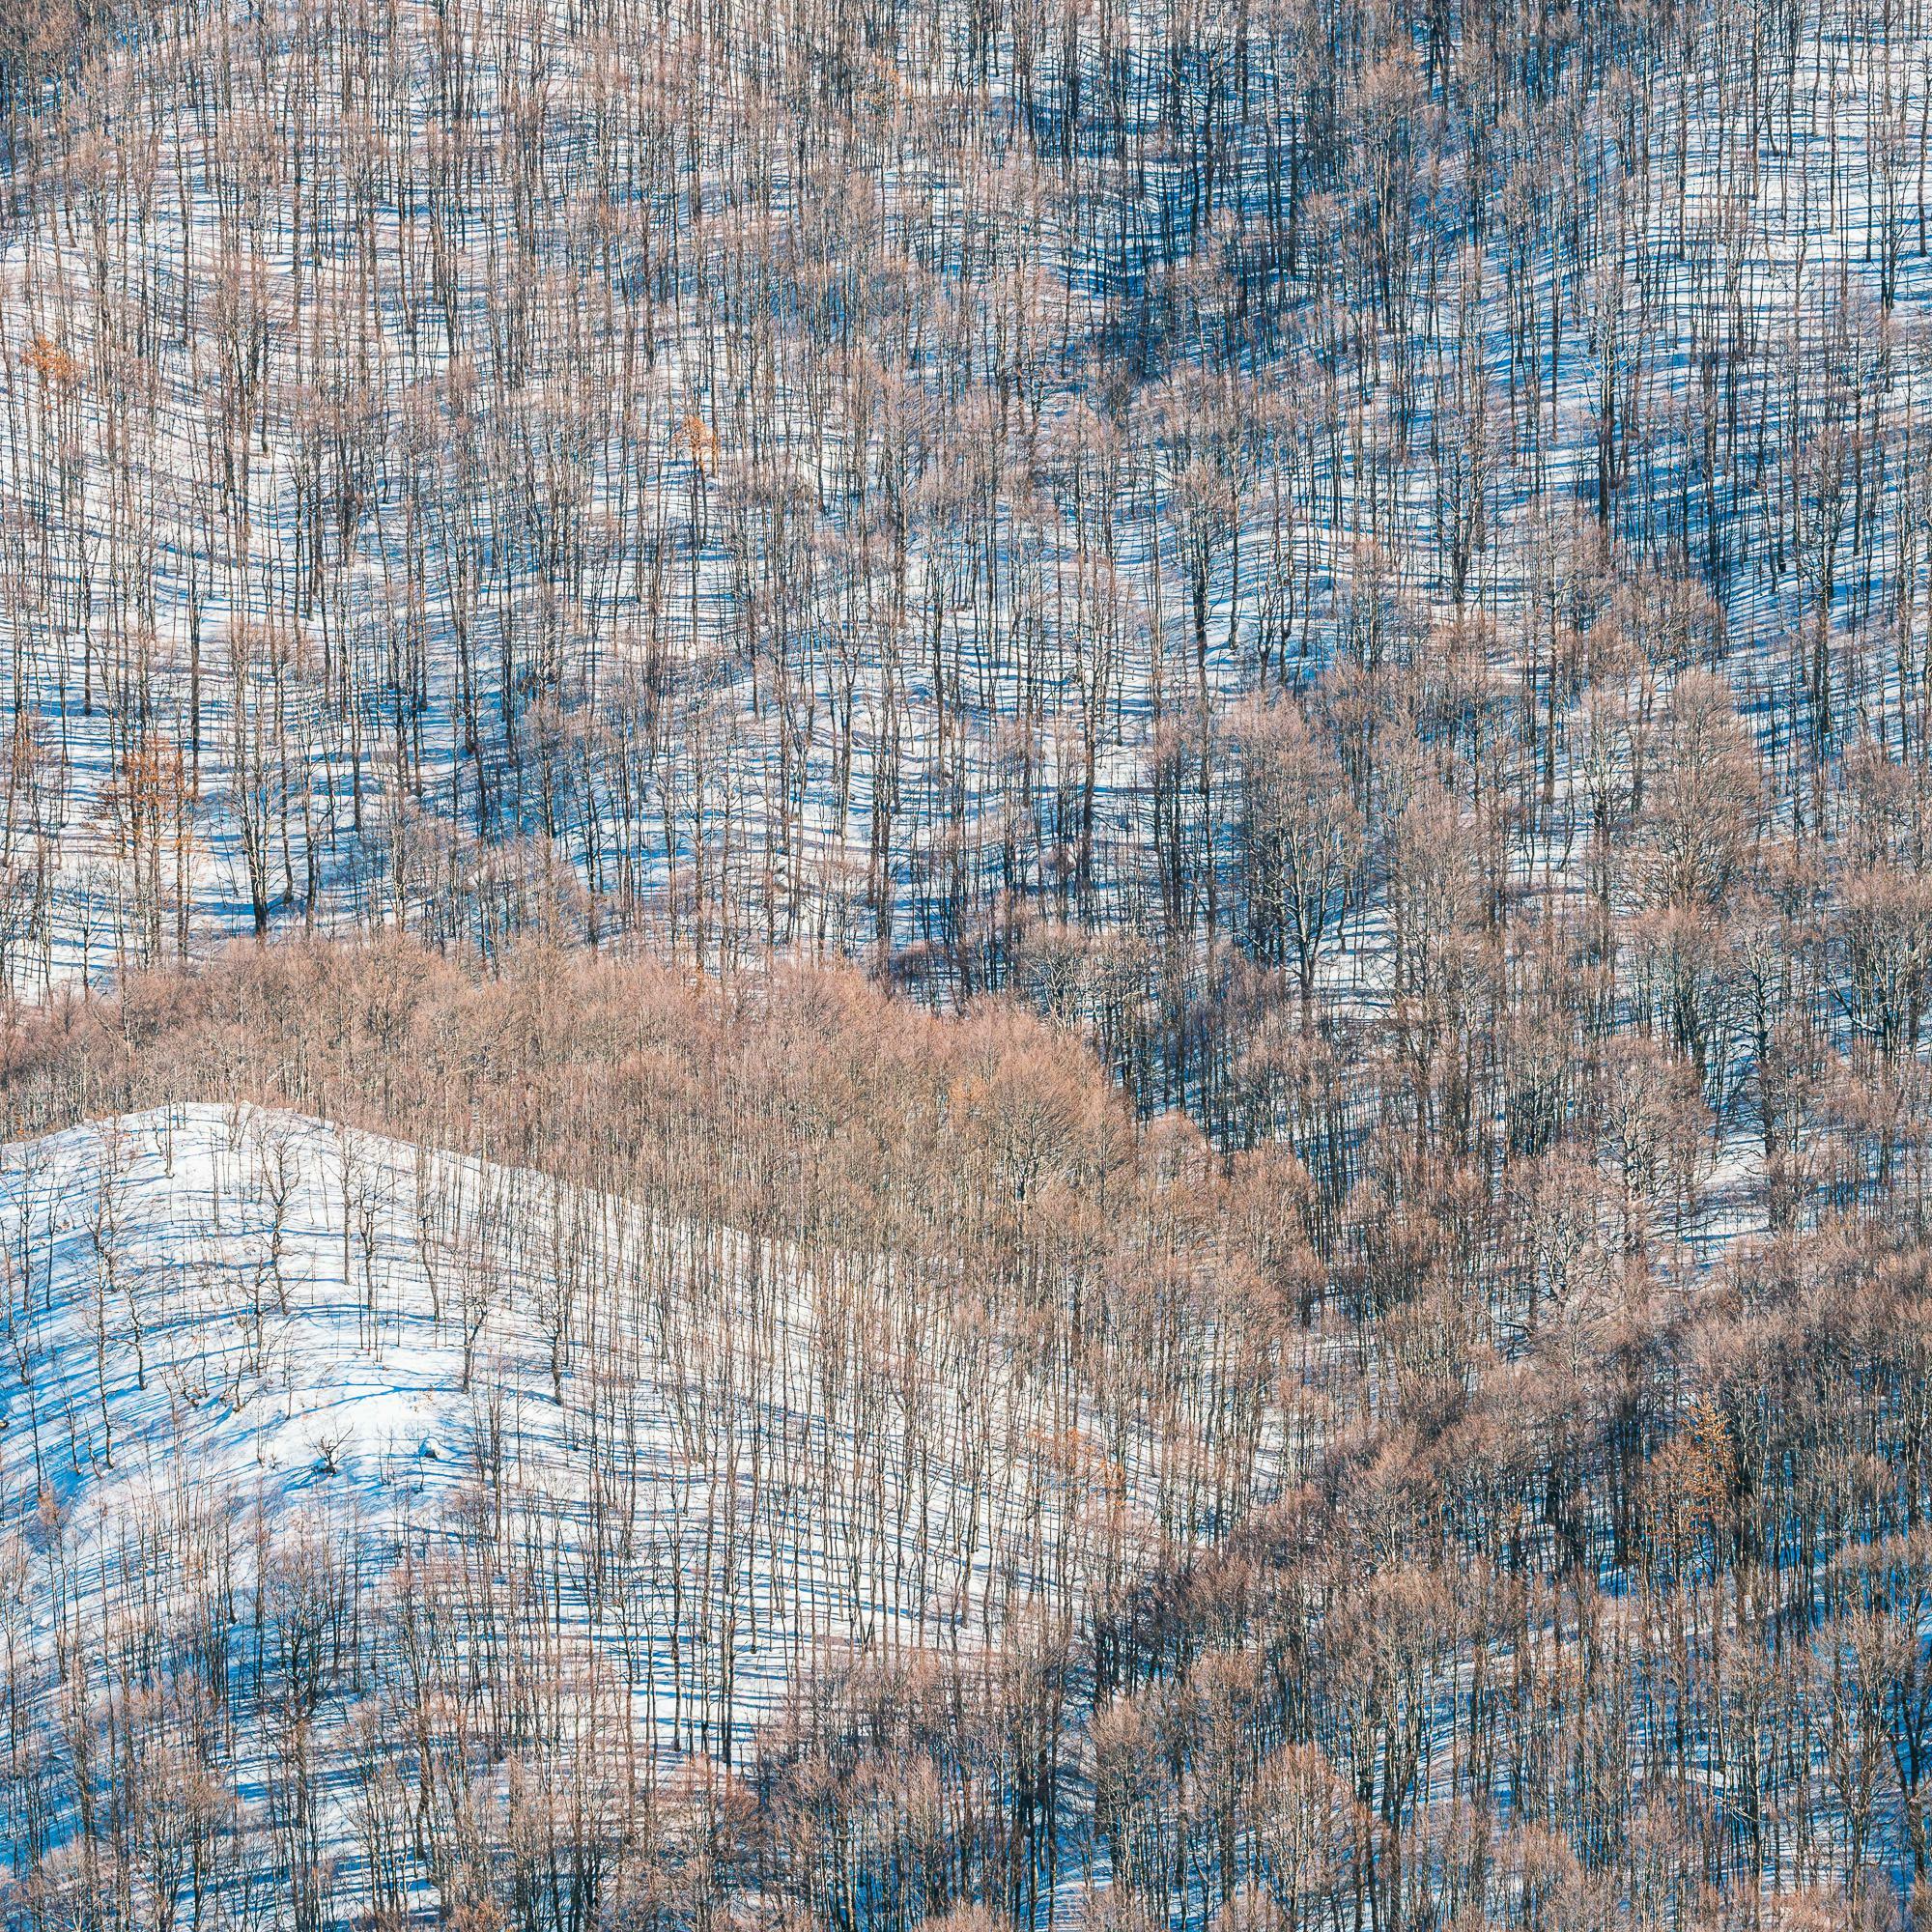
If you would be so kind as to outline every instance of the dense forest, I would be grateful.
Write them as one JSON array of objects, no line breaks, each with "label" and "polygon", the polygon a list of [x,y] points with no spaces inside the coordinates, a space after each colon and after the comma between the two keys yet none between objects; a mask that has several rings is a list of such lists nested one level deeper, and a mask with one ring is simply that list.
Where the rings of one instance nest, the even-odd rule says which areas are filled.
[{"label": "dense forest", "polygon": [[[1039,1923],[1243,1928],[1884,1926],[1923,1896],[1932,1786],[1932,1313],[1920,1163],[1893,1130],[1884,1190],[1818,1173],[1768,1234],[1707,1263],[1679,1232],[1712,1121],[1662,1047],[1605,1048],[1559,1140],[1505,1161],[1456,1149],[1442,1120],[1389,1123],[1341,1180],[1275,1141],[1228,1156],[1177,1116],[1144,1127],[1079,1043],[1007,1006],[943,1018],[848,974],[788,968],[723,987],[659,967],[544,952],[482,967],[395,942],[280,947],[24,1021],[7,1057],[10,1395],[1,1826],[22,1926],[407,1924],[432,1901],[453,1924],[539,1928]],[[301,1409],[300,1376],[276,1354],[313,1349],[330,1301],[389,1374],[432,1339],[463,1365],[440,1491],[364,1481],[327,1438],[285,1509],[228,1487],[197,1420]],[[139,1227],[141,1189],[186,1171],[197,1132],[212,1140],[216,1181],[185,1254]],[[290,1153],[329,1178],[313,1238],[340,1266],[305,1274]],[[387,1163],[347,1134],[449,1154]],[[529,1340],[524,1404],[497,1331]],[[181,1192],[161,1196],[169,1239],[188,1238]],[[81,1158],[63,1124],[108,1119]]]},{"label": "dense forest", "polygon": [[1004,1923],[1118,1932],[1879,1932],[1932,1923],[1932,20],[1907,0],[0,0],[0,1925],[27,1932],[460,1926],[470,1932],[987,1932]]},{"label": "dense forest", "polygon": [[190,954],[227,930],[390,925],[492,951],[521,932],[649,947],[714,969],[785,952],[864,957],[944,1000],[1054,978],[1151,1105],[1210,1096],[1236,981],[1373,1002],[1402,977],[1400,903],[1433,836],[1467,838],[1494,894],[1560,923],[1694,903],[1724,867],[1638,863],[1700,705],[1746,797],[1721,818],[1837,865],[1856,768],[1917,759],[1927,710],[1926,165],[1931,42],[1912,7],[1290,4],[681,7],[630,0],[138,6],[96,18],[50,0],[19,22],[0,259],[0,595],[13,701],[0,811],[6,976],[21,993]]}]

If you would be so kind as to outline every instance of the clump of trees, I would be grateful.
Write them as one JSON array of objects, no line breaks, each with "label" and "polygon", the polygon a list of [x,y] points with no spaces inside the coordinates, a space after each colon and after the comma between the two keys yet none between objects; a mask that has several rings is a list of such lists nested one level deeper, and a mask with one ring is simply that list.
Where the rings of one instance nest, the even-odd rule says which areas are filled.
[{"label": "clump of trees", "polygon": [[109,9],[80,0],[19,0],[0,21],[0,122],[13,135],[14,118],[31,116],[45,106],[48,92],[71,78],[89,48],[90,40],[104,28],[111,16]]},{"label": "clump of trees", "polygon": [[[665,1545],[610,1503],[593,1548],[611,1623],[560,1614],[562,1546],[487,1480],[456,1566],[347,1568],[335,1535],[242,1573],[192,1493],[44,1666],[16,1636],[0,1826],[29,1924],[394,1922],[426,1894],[472,1927],[1077,1918],[1111,1926],[1876,1926],[1924,1903],[1926,1038],[1932,993],[1932,491],[1923,336],[1931,34],[1900,0],[1268,4],[444,0],[166,4],[131,24],[31,3],[0,16],[0,984],[11,1134],[191,1097],[290,1105],[634,1206],[711,1245],[642,1299],[709,1397],[686,1418],[692,1465],[736,1469]],[[613,1468],[638,1376],[593,1239],[563,1217],[529,1270],[551,1400]],[[500,1230],[429,1189],[416,1246],[468,1381],[487,1367]],[[789,1707],[756,1726],[739,1668],[761,1607],[745,1577],[791,1548],[845,1570],[789,1587],[844,1609],[797,1644]],[[740,1266],[825,1287],[811,1400],[760,1405],[787,1359],[733,1301]],[[21,1175],[9,1346],[27,1378],[38,1231],[78,1212],[112,1255],[115,1196]],[[34,1490],[4,1558],[33,1603],[70,1604],[57,1489]],[[707,1578],[661,1630],[623,1629],[625,1563]],[[148,1340],[111,1269],[91,1311],[102,1362]],[[618,1693],[642,1669],[679,1687],[676,1719],[641,1742]],[[222,934],[345,932],[186,970]]]}]

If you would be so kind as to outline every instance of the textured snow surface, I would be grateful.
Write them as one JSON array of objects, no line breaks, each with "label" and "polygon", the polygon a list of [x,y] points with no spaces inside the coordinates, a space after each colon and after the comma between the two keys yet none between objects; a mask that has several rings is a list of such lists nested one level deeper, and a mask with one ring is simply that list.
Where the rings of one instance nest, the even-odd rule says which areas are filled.
[{"label": "textured snow surface", "polygon": [[0,1371],[0,1492],[29,1647],[47,1656],[62,1605],[137,1605],[170,1627],[210,1600],[240,1644],[262,1568],[307,1544],[370,1580],[422,1562],[465,1563],[513,1601],[532,1577],[489,1574],[533,1559],[549,1610],[597,1670],[615,1673],[640,1734],[661,1754],[727,1749],[770,1717],[801,1666],[855,1643],[977,1641],[1000,1624],[984,1579],[1026,1573],[1011,1541],[1057,1520],[1005,1442],[981,1443],[972,1465],[950,1463],[905,1414],[855,1417],[827,1365],[867,1343],[853,1291],[794,1278],[728,1233],[667,1229],[639,1205],[287,1114],[210,1104],[125,1117],[6,1149],[0,1181],[7,1350]]},{"label": "textured snow surface", "polygon": [[[451,1298],[437,1321],[417,1206],[430,1173],[450,1170],[397,1143],[292,1116],[211,1106],[165,1110],[75,1128],[7,1152],[4,1204],[13,1340],[4,1378],[8,1422],[0,1446],[10,1496],[37,1487],[73,1509],[76,1527],[107,1523],[184,1472],[246,1506],[281,1513],[309,1501],[431,1495],[455,1484],[485,1391],[507,1391],[522,1417],[545,1370],[505,1271],[473,1350],[469,1388],[464,1386],[464,1328]],[[529,1452],[551,1444],[554,1429],[526,1428]],[[460,1169],[479,1194],[486,1171]]]}]

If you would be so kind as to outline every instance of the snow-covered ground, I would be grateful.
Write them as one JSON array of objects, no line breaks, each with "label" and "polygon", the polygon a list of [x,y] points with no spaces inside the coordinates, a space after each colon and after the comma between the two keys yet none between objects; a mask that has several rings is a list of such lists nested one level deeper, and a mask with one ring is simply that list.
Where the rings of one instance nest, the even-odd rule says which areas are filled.
[{"label": "snow-covered ground", "polygon": [[[5,1201],[10,1293],[3,1481],[14,1502],[40,1490],[87,1533],[186,1474],[236,1504],[278,1515],[330,1498],[427,1497],[460,1476],[469,1426],[459,1326],[433,1319],[417,1233],[403,1220],[417,1171],[396,1145],[306,1121],[213,1107],[169,1110],[80,1127],[7,1151]],[[513,1306],[497,1303],[477,1339],[484,1381],[521,1394],[536,1378]]]},{"label": "snow-covered ground", "polygon": [[[244,1806],[275,1788],[261,1715],[263,1627],[285,1628],[316,1573],[339,1577],[340,1616],[418,1613],[459,1586],[487,1600],[451,1612],[447,1667],[469,1656],[489,1699],[547,1663],[577,1685],[570,1706],[647,1765],[740,1753],[804,1671],[860,1651],[970,1653],[1046,1597],[1049,1570],[1106,1485],[1043,1477],[1053,1439],[1014,1377],[983,1364],[972,1387],[952,1382],[944,1346],[918,1331],[921,1296],[897,1284],[868,1299],[862,1275],[815,1281],[729,1235],[662,1226],[641,1204],[590,1196],[533,1173],[439,1154],[316,1120],[242,1107],[198,1104],[96,1122],[6,1150],[0,1175],[6,1354],[0,1361],[0,1563],[11,1580],[3,1623],[18,1698],[53,1707],[66,1672],[114,1669],[86,1633],[137,1630],[156,1685],[198,1673],[245,1716],[220,1755]],[[494,1618],[524,1632],[529,1652],[491,1666],[476,1649],[503,1640]],[[348,1722],[346,1683],[318,1708],[334,1736]]]}]

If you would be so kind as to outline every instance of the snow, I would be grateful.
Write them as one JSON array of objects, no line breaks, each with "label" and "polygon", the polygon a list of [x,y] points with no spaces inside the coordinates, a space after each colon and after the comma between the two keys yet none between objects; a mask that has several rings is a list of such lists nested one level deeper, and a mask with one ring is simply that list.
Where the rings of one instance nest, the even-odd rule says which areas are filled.
[{"label": "snow", "polygon": [[[312,1121],[213,1107],[172,1109],[74,1129],[8,1152],[5,1216],[11,1253],[5,1482],[12,1496],[43,1486],[72,1510],[77,1531],[117,1520],[142,1490],[164,1486],[179,1464],[230,1499],[281,1515],[326,1489],[372,1500],[401,1486],[424,1494],[423,1444],[462,1439],[467,1422],[459,1336],[431,1320],[425,1275],[400,1213],[416,1170],[406,1149]],[[507,1311],[489,1332],[492,1372],[520,1390],[532,1370]],[[342,1177],[376,1212],[360,1225]],[[286,1162],[293,1183],[277,1210],[271,1192]],[[96,1360],[105,1321],[105,1388]]]},{"label": "snow", "polygon": [[[208,1571],[227,1576],[223,1616],[239,1645],[247,1597],[289,1548],[326,1544],[379,1596],[408,1566],[454,1562],[499,1573],[533,1535],[550,1552],[554,1611],[584,1662],[621,1678],[642,1749],[668,1761],[699,1749],[730,1758],[778,1711],[799,1672],[855,1648],[979,1647],[1025,1608],[1055,1541],[1075,1531],[1087,1497],[1072,1480],[1054,1492],[1051,1433],[996,1345],[976,1356],[975,1383],[918,1324],[922,1298],[855,1267],[819,1281],[728,1233],[663,1227],[641,1205],[576,1191],[537,1173],[457,1158],[306,1117],[239,1106],[191,1104],[88,1124],[4,1151],[0,1188],[6,1350],[0,1364],[0,1556],[28,1576],[22,1639],[44,1662],[75,1600],[100,1619],[159,1601],[179,1620]],[[849,1373],[856,1352],[900,1368],[888,1400]]]}]

